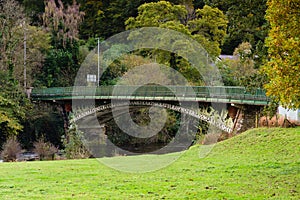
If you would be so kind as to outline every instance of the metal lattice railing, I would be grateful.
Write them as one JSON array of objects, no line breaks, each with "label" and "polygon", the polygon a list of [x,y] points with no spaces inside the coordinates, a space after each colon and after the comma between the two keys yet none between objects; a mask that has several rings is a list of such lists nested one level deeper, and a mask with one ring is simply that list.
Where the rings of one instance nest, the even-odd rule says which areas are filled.
[{"label": "metal lattice railing", "polygon": [[80,99],[85,99],[89,98],[102,99],[120,98],[127,99],[172,100],[177,100],[179,99],[184,100],[207,101],[230,102],[239,101],[250,104],[254,102],[253,104],[268,104],[269,100],[262,89],[258,89],[252,92],[248,92],[244,87],[226,86],[161,86],[155,85],[133,86],[118,85],[116,86],[84,87],[58,87],[54,88],[34,89],[31,94],[32,99],[39,100],[56,100],[71,99],[75,98]]}]

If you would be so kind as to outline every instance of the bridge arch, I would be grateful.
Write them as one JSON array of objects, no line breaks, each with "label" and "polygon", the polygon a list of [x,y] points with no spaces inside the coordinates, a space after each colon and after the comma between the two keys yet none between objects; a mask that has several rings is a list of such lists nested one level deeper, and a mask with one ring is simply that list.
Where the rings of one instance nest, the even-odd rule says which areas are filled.
[{"label": "bridge arch", "polygon": [[143,107],[148,106],[152,106],[156,107],[163,108],[179,112],[184,114],[189,115],[195,118],[206,122],[228,133],[232,133],[232,128],[226,125],[223,121],[219,120],[216,120],[214,116],[210,116],[206,113],[197,111],[168,103],[151,101],[133,101],[131,102],[125,102],[113,103],[97,106],[99,107],[90,108],[86,109],[75,114],[73,120],[76,122],[90,115],[103,111],[120,107],[131,106]]}]

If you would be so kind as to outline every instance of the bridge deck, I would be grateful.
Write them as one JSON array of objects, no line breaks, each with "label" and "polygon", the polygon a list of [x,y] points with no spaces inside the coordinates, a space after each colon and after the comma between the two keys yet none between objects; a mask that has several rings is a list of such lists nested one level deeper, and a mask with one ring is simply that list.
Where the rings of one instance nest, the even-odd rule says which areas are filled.
[{"label": "bridge deck", "polygon": [[112,99],[141,100],[174,101],[188,101],[209,102],[232,103],[258,105],[267,105],[270,101],[263,90],[258,89],[253,93],[247,92],[244,87],[209,86],[157,86],[153,85],[139,86],[125,86],[119,85],[117,86],[84,87],[59,87],[53,88],[33,89],[30,97],[34,100],[48,101],[51,100],[61,100],[84,99]]}]

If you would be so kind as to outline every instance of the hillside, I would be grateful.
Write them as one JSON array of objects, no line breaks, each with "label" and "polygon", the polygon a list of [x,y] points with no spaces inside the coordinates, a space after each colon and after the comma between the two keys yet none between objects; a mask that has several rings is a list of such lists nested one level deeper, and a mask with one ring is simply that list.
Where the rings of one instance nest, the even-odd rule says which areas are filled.
[{"label": "hillside", "polygon": [[[40,162],[14,163],[0,163],[0,199],[300,199],[300,128],[283,129],[275,128],[273,129],[254,129],[228,140],[217,144],[205,158],[199,158],[199,153],[200,146],[194,146],[175,162],[166,168],[157,171],[146,173],[127,173],[114,170],[103,165],[95,159]],[[119,157],[114,159],[133,159],[128,157]]]}]

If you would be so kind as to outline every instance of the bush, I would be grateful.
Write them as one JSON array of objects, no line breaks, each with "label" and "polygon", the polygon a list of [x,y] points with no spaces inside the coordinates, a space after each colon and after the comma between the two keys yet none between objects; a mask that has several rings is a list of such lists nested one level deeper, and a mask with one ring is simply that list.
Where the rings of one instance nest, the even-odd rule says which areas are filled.
[{"label": "bush", "polygon": [[54,145],[49,142],[45,142],[43,138],[40,139],[34,143],[34,152],[38,154],[40,158],[40,160],[46,160],[50,159],[54,160],[55,153],[59,151],[58,150]]},{"label": "bush", "polygon": [[83,143],[83,138],[84,140],[83,134],[78,128],[75,122],[73,122],[72,120],[65,138],[63,138],[63,142],[65,146],[65,150],[66,156],[68,159],[79,159],[88,158],[91,156],[88,150]]},{"label": "bush", "polygon": [[11,137],[4,143],[2,149],[4,150],[1,153],[1,155],[2,159],[6,162],[13,162],[17,160],[17,156],[21,153],[22,149],[20,144],[17,140],[16,137]]}]

